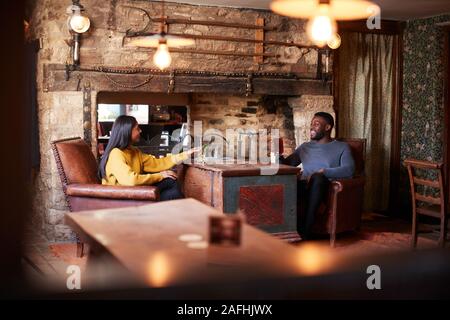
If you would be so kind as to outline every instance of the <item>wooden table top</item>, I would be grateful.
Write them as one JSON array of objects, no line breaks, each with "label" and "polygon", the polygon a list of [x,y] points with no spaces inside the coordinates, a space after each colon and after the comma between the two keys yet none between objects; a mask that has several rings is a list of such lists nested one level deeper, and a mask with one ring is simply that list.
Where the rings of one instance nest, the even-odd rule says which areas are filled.
[{"label": "wooden table top", "polygon": [[296,175],[300,172],[300,168],[286,165],[282,164],[248,164],[250,163],[243,164],[239,164],[235,163],[231,164],[199,163],[194,163],[186,165],[191,166],[205,170],[220,172],[224,176],[230,177],[231,176],[248,176],[271,175]]},{"label": "wooden table top", "polygon": [[190,249],[186,243],[179,240],[181,234],[199,233],[207,242],[208,234],[209,215],[222,215],[218,211],[192,198],[167,202],[163,202],[137,207],[66,213],[66,221],[82,239],[94,247],[102,248],[108,252],[123,266],[142,281],[143,285],[153,287],[162,287],[216,281],[224,281],[229,278],[234,280],[254,277],[273,278],[299,275],[305,270],[299,261],[298,249],[277,239],[272,236],[244,223],[242,229],[241,245],[237,247],[223,247],[211,245],[203,249]]}]

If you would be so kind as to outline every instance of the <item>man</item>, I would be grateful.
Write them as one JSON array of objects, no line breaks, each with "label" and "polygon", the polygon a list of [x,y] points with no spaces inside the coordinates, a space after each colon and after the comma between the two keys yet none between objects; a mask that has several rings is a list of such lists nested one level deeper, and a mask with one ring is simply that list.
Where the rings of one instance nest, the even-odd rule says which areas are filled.
[{"label": "man", "polygon": [[334,125],[334,120],[331,114],[324,112],[317,112],[311,121],[310,134],[311,141],[304,143],[299,147],[287,158],[281,157],[280,162],[287,165],[298,166],[302,162],[303,169],[300,181],[298,183],[298,199],[305,203],[304,207],[305,209],[301,217],[298,217],[298,230],[303,240],[307,240],[310,236],[311,228],[314,222],[315,215],[321,204],[326,198],[330,180],[342,178],[351,178],[354,173],[354,162],[349,145],[344,142],[331,139],[331,132]]}]

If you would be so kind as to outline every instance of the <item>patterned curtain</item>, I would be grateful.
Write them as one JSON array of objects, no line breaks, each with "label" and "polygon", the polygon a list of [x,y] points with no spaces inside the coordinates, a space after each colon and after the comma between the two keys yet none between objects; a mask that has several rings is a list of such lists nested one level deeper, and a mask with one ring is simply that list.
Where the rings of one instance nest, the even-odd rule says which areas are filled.
[{"label": "patterned curtain", "polygon": [[351,32],[344,33],[342,35],[342,44],[339,52],[338,117],[338,131],[340,137],[357,138],[367,138],[365,170],[366,180],[364,206],[365,211],[384,211],[388,209],[389,196],[391,141],[391,111],[393,106],[394,52],[395,35],[367,34]]}]

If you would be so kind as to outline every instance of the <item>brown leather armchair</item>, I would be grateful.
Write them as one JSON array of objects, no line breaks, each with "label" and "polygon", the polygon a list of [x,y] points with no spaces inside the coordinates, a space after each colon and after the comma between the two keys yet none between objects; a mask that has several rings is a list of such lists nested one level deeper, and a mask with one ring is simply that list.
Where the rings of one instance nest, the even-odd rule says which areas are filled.
[{"label": "brown leather armchair", "polygon": [[330,246],[335,247],[336,234],[341,232],[359,230],[362,212],[365,177],[364,179],[364,167],[366,139],[354,139],[337,139],[349,143],[355,163],[355,174],[353,178],[347,179],[339,179],[331,182],[330,188],[327,199],[325,210],[319,210],[316,215],[314,224],[312,228],[313,233],[330,235]]},{"label": "brown leather armchair", "polygon": [[[110,186],[102,185],[97,173],[98,167],[97,161],[94,156],[90,148],[85,141],[78,137],[54,141],[51,143],[63,189],[70,211],[75,212],[79,211],[145,205],[159,200],[159,190],[154,186]],[[81,257],[83,254],[83,245],[77,237],[77,256]]]}]

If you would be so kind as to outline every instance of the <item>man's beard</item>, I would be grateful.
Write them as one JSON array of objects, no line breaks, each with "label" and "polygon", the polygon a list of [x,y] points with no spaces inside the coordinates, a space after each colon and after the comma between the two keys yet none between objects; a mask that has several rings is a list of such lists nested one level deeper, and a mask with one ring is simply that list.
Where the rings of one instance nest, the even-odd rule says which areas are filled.
[{"label": "man's beard", "polygon": [[314,131],[315,133],[316,134],[312,137],[310,138],[313,140],[317,140],[317,141],[321,139],[325,136],[325,132],[323,131]]}]

